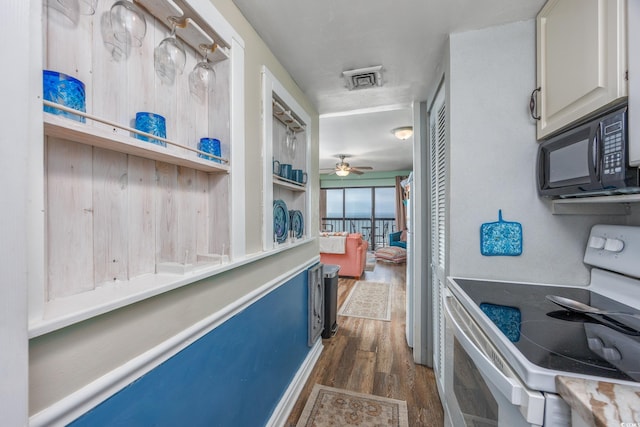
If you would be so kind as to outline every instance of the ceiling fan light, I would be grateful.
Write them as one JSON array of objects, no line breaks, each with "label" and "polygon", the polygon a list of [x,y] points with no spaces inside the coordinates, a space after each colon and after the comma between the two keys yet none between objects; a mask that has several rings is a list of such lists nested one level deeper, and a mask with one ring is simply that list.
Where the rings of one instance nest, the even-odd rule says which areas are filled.
[{"label": "ceiling fan light", "polygon": [[336,175],[343,177],[349,175],[349,171],[345,169],[339,169],[335,171]]},{"label": "ceiling fan light", "polygon": [[392,130],[392,132],[396,138],[397,138],[401,140],[406,140],[410,138],[413,134],[413,128],[410,126],[407,126],[403,127],[399,127]]}]

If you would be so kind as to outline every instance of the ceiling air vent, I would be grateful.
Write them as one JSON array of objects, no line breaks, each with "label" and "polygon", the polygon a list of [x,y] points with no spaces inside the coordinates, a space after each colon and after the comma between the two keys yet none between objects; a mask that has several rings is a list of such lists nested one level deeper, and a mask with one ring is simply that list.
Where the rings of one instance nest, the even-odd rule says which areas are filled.
[{"label": "ceiling air vent", "polygon": [[375,66],[366,68],[345,71],[342,73],[346,83],[346,87],[350,90],[367,88],[379,86],[383,85],[382,76],[382,66]]}]

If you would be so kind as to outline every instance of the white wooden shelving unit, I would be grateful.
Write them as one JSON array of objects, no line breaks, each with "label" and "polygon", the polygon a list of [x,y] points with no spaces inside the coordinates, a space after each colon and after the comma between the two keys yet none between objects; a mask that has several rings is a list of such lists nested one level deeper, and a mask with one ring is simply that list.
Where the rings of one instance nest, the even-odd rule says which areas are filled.
[{"label": "white wooden shelving unit", "polygon": [[[113,2],[99,2],[95,15],[70,17],[54,2],[44,3],[42,24],[42,68],[69,74],[86,84],[86,123],[43,112],[43,145],[34,149],[35,156],[41,153],[44,167],[32,184],[35,199],[42,198],[42,211],[29,213],[35,225],[40,220],[43,227],[34,227],[31,246],[33,252],[29,296],[29,336],[34,337],[193,282],[246,263],[244,256],[244,200],[231,196],[244,188],[244,42],[211,3],[205,0],[135,0],[144,10],[148,28],[142,47],[125,49],[125,58],[112,55],[114,41],[109,32],[109,10]],[[187,61],[184,73],[171,85],[162,82],[154,73],[154,49],[169,33],[169,18],[178,23],[176,35],[186,45]],[[166,147],[133,138],[134,117],[141,110],[164,115],[167,129]],[[209,46],[207,57],[213,65],[217,76],[205,99],[197,99],[189,93],[188,74],[202,56],[201,45]],[[223,151],[217,162],[198,157],[197,143],[202,136],[220,139]]]},{"label": "white wooden shelving unit", "polygon": [[[309,240],[310,194],[308,183],[301,183],[279,176],[274,169],[273,162],[277,161],[283,164],[291,164],[294,169],[300,169],[308,174],[310,170],[310,118],[302,108],[267,68],[263,66],[263,116],[264,198],[263,251],[270,251],[295,246]],[[304,220],[304,231],[301,238],[297,238],[290,232],[285,242],[277,242],[274,233],[274,221],[273,208],[275,200],[283,200],[289,211],[297,210],[302,213]],[[293,147],[286,144],[287,133],[295,136],[296,142]]]}]

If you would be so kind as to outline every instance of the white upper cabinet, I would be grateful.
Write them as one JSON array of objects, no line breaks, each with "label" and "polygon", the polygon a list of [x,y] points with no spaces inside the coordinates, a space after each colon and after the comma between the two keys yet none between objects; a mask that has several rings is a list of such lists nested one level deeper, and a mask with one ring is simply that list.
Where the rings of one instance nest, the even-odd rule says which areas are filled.
[{"label": "white upper cabinet", "polygon": [[627,96],[626,0],[550,0],[539,13],[537,19],[537,95],[537,105],[532,105],[532,115],[539,116],[537,127],[537,139],[543,139],[591,114],[604,109]]}]

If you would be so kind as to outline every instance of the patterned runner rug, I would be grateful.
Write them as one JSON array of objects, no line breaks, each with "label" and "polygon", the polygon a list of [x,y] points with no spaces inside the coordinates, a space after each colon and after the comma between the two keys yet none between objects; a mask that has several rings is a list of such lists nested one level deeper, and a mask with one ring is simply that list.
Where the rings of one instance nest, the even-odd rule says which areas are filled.
[{"label": "patterned runner rug", "polygon": [[408,427],[408,418],[406,402],[372,395],[357,393],[315,384],[296,427],[328,427],[343,426],[366,427],[388,426],[399,427]]},{"label": "patterned runner rug", "polygon": [[391,300],[390,295],[392,286],[388,283],[365,281],[357,281],[346,300],[337,314],[344,316],[357,317],[379,320],[391,321]]}]

